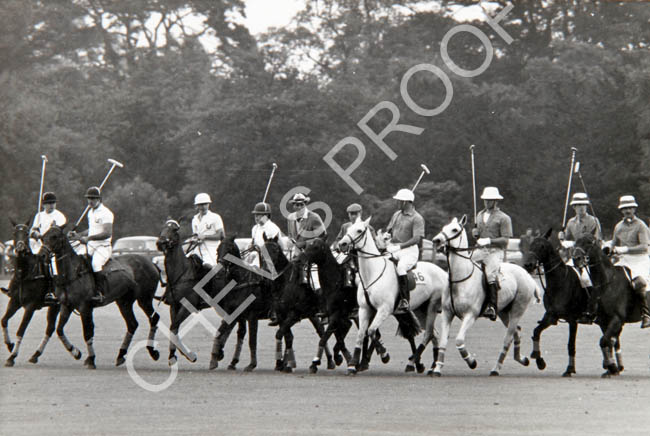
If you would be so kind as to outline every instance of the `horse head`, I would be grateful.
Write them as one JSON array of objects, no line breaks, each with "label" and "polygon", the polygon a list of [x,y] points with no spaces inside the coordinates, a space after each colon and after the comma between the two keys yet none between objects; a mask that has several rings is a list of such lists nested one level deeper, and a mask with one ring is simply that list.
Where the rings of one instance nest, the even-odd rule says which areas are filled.
[{"label": "horse head", "polygon": [[[572,253],[572,258],[575,265],[580,268],[587,266],[593,266],[594,263],[609,263],[609,259],[604,255],[596,238],[592,235],[586,235],[581,237],[577,240]],[[591,260],[595,261],[590,263]]]},{"label": "horse head", "polygon": [[[276,269],[280,268],[281,270],[289,262],[285,255],[279,242],[279,234],[269,239],[264,232],[263,237],[264,242],[264,247],[268,256],[274,265]],[[269,267],[266,263],[266,256],[260,256],[262,268],[269,271]]]},{"label": "horse head", "polygon": [[550,240],[552,229],[548,230],[543,237],[537,237],[532,241],[528,252],[524,253],[524,267],[529,273],[535,270],[539,264],[549,264],[552,259],[558,255]]},{"label": "horse head", "polygon": [[308,262],[313,263],[319,264],[323,264],[327,258],[327,255],[330,249],[326,242],[319,238],[316,238],[307,242],[302,254]]},{"label": "horse head", "polygon": [[[358,220],[347,228],[347,232],[339,242],[338,245],[340,250],[345,253],[352,249],[358,249],[362,251],[370,252],[374,254],[371,248],[374,247],[374,251],[378,251],[374,243],[373,238],[368,238],[369,230],[369,224],[371,217],[370,217],[365,220]],[[372,247],[367,247],[370,243]]]},{"label": "horse head", "polygon": [[43,246],[47,251],[52,253],[59,254],[63,253],[66,247],[70,247],[69,240],[64,231],[66,224],[60,227],[53,224],[46,233],[42,236],[42,240]]},{"label": "horse head", "polygon": [[31,250],[29,242],[29,226],[26,224],[18,224],[14,223],[13,236],[14,253],[18,256],[31,253]]},{"label": "horse head", "polygon": [[237,237],[236,235],[232,235],[223,239],[219,245],[217,249],[217,255],[218,263],[225,266],[227,269],[232,263],[227,259],[229,255],[241,260],[241,253],[238,246],[235,241]]},{"label": "horse head", "polygon": [[158,238],[156,243],[157,247],[161,252],[165,253],[174,248],[180,243],[180,236],[179,232],[180,228],[180,222],[172,219],[168,219],[165,223]]},{"label": "horse head", "polygon": [[441,231],[432,239],[432,241],[436,247],[444,244],[452,248],[461,249],[468,247],[468,239],[464,227],[467,222],[467,218],[465,214],[461,219],[454,217],[452,221],[443,227]]}]

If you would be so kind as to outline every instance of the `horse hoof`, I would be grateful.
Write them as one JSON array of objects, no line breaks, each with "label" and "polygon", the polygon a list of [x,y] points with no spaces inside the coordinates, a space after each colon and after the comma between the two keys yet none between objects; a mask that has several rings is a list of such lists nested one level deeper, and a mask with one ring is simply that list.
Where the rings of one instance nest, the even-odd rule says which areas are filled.
[{"label": "horse hoof", "polygon": [[520,362],[520,364],[527,367],[528,365],[529,367],[530,361],[527,357],[526,357],[524,357]]},{"label": "horse hoof", "polygon": [[125,363],[126,361],[126,359],[122,358],[118,358],[117,357],[115,366],[117,367]]},{"label": "horse hoof", "polygon": [[218,362],[215,358],[211,359],[209,366],[209,370],[213,370],[217,368],[218,368]]},{"label": "horse hoof", "polygon": [[190,352],[186,357],[191,363],[195,363],[197,360],[197,354],[194,352]]},{"label": "horse hoof", "polygon": [[610,375],[609,371],[607,371],[601,375],[601,378],[609,378],[611,377],[611,373]]},{"label": "horse hoof", "polygon": [[472,360],[472,361],[468,363],[469,368],[473,370],[477,368],[477,362],[476,360]]},{"label": "horse hoof", "polygon": [[492,376],[499,376],[499,372],[497,371],[493,371],[495,370],[491,371],[489,375]]},{"label": "horse hoof", "polygon": [[94,360],[94,356],[90,356],[86,358],[84,362],[84,366],[85,366],[89,369],[96,369],[96,366]]},{"label": "horse hoof", "polygon": [[390,357],[389,353],[387,353],[383,355],[382,354],[381,359],[382,363],[386,364],[389,363],[390,359]]},{"label": "horse hoof", "polygon": [[39,358],[41,354],[39,351],[36,351],[31,357],[29,360],[29,362],[35,364],[37,363]]},{"label": "horse hoof", "polygon": [[11,357],[7,359],[4,366],[7,367],[13,367],[15,364],[14,357]]},{"label": "horse hoof", "polygon": [[361,363],[359,366],[359,372],[361,372],[369,370],[369,365],[366,361],[365,363]]},{"label": "horse hoof", "polygon": [[318,369],[317,366],[312,363],[312,365],[310,365],[309,370],[310,373],[313,374],[317,373]]},{"label": "horse hoof", "polygon": [[234,365],[231,363],[232,364],[228,365],[227,369],[232,371],[236,371],[236,365]]},{"label": "horse hoof", "polygon": [[425,366],[424,365],[420,363],[416,363],[416,369],[418,374],[422,374],[424,372],[425,368]]},{"label": "horse hoof", "polygon": [[343,359],[342,355],[337,353],[338,354],[334,355],[334,361],[337,367],[338,366],[339,366],[343,363]]},{"label": "horse hoof", "polygon": [[312,361],[312,366],[320,366],[321,364],[321,360],[319,359],[317,359]]},{"label": "horse hoof", "polygon": [[620,366],[618,369],[619,374],[621,372],[623,372],[624,368],[623,366]]},{"label": "horse hoof", "polygon": [[430,370],[427,371],[426,375],[428,376],[432,376],[434,375],[434,371],[430,369]]},{"label": "horse hoof", "polygon": [[415,366],[411,364],[407,364],[405,368],[405,373],[415,372]]},{"label": "horse hoof", "polygon": [[174,356],[170,358],[169,358],[168,362],[168,366],[175,366],[173,365],[177,364],[177,358],[178,357]]},{"label": "horse hoof", "polygon": [[348,376],[355,375],[357,374],[357,369],[353,367],[349,367],[348,366],[347,373]]},{"label": "horse hoof", "polygon": [[225,355],[223,349],[224,348],[222,348],[218,350],[217,356],[217,360],[220,361],[224,359]]},{"label": "horse hoof", "polygon": [[332,370],[336,368],[336,365],[333,359],[328,359],[327,365],[327,369],[330,370]]},{"label": "horse hoof", "polygon": [[77,350],[74,350],[72,355],[75,360],[80,360],[82,356],[82,354],[80,350],[76,349]]},{"label": "horse hoof", "polygon": [[572,376],[571,372],[567,370],[568,371],[565,371],[562,375],[562,377],[566,378],[570,378]]},{"label": "horse hoof", "polygon": [[15,345],[16,344],[8,342],[10,343],[6,343],[7,349],[8,347],[9,352],[12,352],[14,348]]},{"label": "horse hoof", "polygon": [[546,364],[543,358],[536,358],[536,364],[539,370],[543,370],[546,368]]},{"label": "horse hoof", "polygon": [[284,364],[282,360],[276,360],[276,364],[274,370],[277,371],[282,371],[284,367]]},{"label": "horse hoof", "polygon": [[289,366],[285,366],[282,371],[285,373],[292,373],[294,369]]},{"label": "horse hoof", "polygon": [[430,372],[433,377],[441,377],[441,372],[434,370]]},{"label": "horse hoof", "polygon": [[154,348],[150,346],[147,346],[147,349],[149,353],[151,358],[155,361],[156,361],[159,359],[160,355],[160,353]]},{"label": "horse hoof", "polygon": [[256,365],[249,364],[249,365],[244,368],[244,371],[247,372],[252,372],[256,367]]}]

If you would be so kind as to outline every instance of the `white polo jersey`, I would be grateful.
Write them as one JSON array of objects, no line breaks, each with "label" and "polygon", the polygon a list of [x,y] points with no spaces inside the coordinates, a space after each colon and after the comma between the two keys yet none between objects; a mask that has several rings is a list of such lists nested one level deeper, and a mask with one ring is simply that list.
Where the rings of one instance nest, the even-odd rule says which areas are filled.
[{"label": "white polo jersey", "polygon": [[265,234],[267,239],[272,239],[281,234],[281,231],[279,227],[269,219],[262,225],[256,224],[252,229],[251,235],[253,244],[260,248],[264,245],[264,236]]},{"label": "white polo jersey", "polygon": [[[222,230],[225,236],[225,231],[222,219],[219,214],[213,212],[208,210],[204,216],[197,214],[192,218],[192,231],[200,237],[211,236],[216,235],[219,230]],[[205,262],[215,267],[217,263],[217,249],[221,241],[205,240],[188,254],[196,254]]]},{"label": "white polo jersey", "polygon": [[[102,233],[104,224],[112,224],[114,221],[114,214],[102,203],[95,209],[91,208],[90,209],[87,215],[88,219],[88,236],[93,236]],[[109,237],[103,240],[93,240],[88,242],[88,247],[111,246],[112,237]]]},{"label": "white polo jersey", "polygon": [[[67,221],[66,217],[59,211],[55,209],[50,213],[43,211],[36,214],[34,218],[33,225],[31,229],[32,231],[37,230],[42,236],[49,230],[52,225],[63,226]],[[30,239],[30,247],[33,253],[38,253],[42,245],[41,240]]]}]

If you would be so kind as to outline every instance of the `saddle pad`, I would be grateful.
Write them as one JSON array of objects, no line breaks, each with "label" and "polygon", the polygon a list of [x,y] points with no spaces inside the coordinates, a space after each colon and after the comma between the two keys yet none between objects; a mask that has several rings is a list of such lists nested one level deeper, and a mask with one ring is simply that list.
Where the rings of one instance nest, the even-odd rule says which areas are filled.
[{"label": "saddle pad", "polygon": [[117,259],[111,258],[104,266],[102,269],[103,272],[108,275],[117,272],[123,272],[127,274],[132,280],[135,280],[133,272],[131,269],[126,267],[121,263]]}]

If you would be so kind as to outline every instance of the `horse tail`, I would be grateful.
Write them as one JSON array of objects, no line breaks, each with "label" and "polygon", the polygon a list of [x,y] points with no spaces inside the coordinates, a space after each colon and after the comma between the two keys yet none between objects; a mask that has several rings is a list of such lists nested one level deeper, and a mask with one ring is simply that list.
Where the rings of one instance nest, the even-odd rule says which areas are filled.
[{"label": "horse tail", "polygon": [[398,328],[396,334],[408,339],[417,336],[422,330],[422,329],[418,320],[414,313],[411,310],[406,313],[397,315],[394,315],[398,322]]}]

